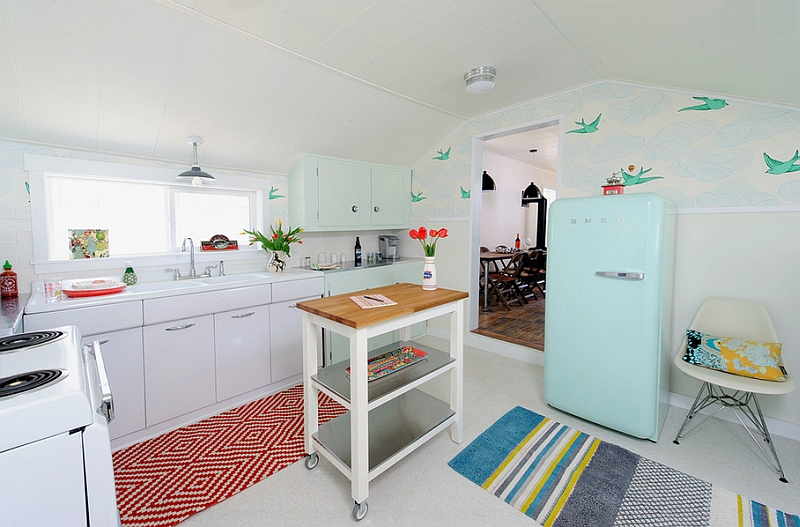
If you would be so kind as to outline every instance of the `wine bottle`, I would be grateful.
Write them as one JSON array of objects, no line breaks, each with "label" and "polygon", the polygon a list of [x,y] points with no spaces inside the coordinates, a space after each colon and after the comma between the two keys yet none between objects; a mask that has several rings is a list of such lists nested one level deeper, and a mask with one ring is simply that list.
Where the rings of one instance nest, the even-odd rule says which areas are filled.
[{"label": "wine bottle", "polygon": [[515,247],[518,251],[520,249],[521,243],[519,233],[517,233],[515,241]]},{"label": "wine bottle", "polygon": [[359,237],[357,237],[355,243],[354,254],[355,266],[361,266],[362,260],[362,251]]}]

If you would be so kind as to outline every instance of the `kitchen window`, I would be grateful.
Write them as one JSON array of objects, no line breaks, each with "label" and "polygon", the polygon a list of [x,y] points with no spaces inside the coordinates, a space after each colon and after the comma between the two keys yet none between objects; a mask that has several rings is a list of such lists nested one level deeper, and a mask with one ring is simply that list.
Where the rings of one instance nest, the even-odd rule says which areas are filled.
[{"label": "kitchen window", "polygon": [[[199,188],[175,179],[176,170],[40,156],[25,156],[25,167],[30,177],[35,266],[37,274],[72,270],[118,268],[121,261],[134,260],[139,265],[172,265],[180,251],[182,239],[192,237],[199,256],[201,243],[217,234],[223,234],[239,242],[240,251],[226,251],[223,259],[239,259],[249,257],[248,236],[239,234],[243,228],[263,225],[266,212],[265,190],[269,188],[269,180],[239,176],[218,175],[215,182]],[[71,230],[108,230],[101,235],[108,244],[108,258],[73,259],[70,249]],[[214,258],[218,261],[222,253],[215,253]]]}]

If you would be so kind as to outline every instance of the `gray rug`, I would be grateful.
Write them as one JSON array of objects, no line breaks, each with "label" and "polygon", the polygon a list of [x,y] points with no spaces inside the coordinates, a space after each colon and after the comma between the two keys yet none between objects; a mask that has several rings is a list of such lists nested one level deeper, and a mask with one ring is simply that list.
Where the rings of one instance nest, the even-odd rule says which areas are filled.
[{"label": "gray rug", "polygon": [[545,526],[564,527],[588,526],[597,527],[631,526],[680,527],[800,527],[800,517],[764,505],[633,453],[619,446],[605,442],[521,407],[516,407],[501,418],[450,461],[449,465],[465,477]]}]

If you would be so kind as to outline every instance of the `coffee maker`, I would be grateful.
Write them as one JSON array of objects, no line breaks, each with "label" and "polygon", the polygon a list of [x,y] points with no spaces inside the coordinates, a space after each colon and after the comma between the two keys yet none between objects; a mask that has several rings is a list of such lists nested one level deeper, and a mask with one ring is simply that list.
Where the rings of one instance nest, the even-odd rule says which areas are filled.
[{"label": "coffee maker", "polygon": [[396,236],[390,235],[381,235],[379,238],[379,251],[385,260],[396,260],[400,258],[397,249],[399,240]]}]

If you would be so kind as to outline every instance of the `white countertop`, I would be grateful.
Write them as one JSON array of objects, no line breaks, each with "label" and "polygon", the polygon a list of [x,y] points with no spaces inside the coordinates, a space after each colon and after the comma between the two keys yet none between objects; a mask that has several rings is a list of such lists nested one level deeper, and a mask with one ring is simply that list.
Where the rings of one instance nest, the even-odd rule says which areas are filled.
[{"label": "white countertop", "polygon": [[[291,268],[282,273],[274,274],[259,272],[213,277],[197,278],[172,281],[144,283],[126,287],[121,293],[80,298],[70,298],[64,295],[61,301],[47,303],[42,292],[33,293],[25,306],[25,314],[52,312],[80,307],[89,307],[138,300],[142,300],[218,290],[305,279],[323,278],[322,273],[310,270]],[[63,282],[67,289],[72,280]]]}]

